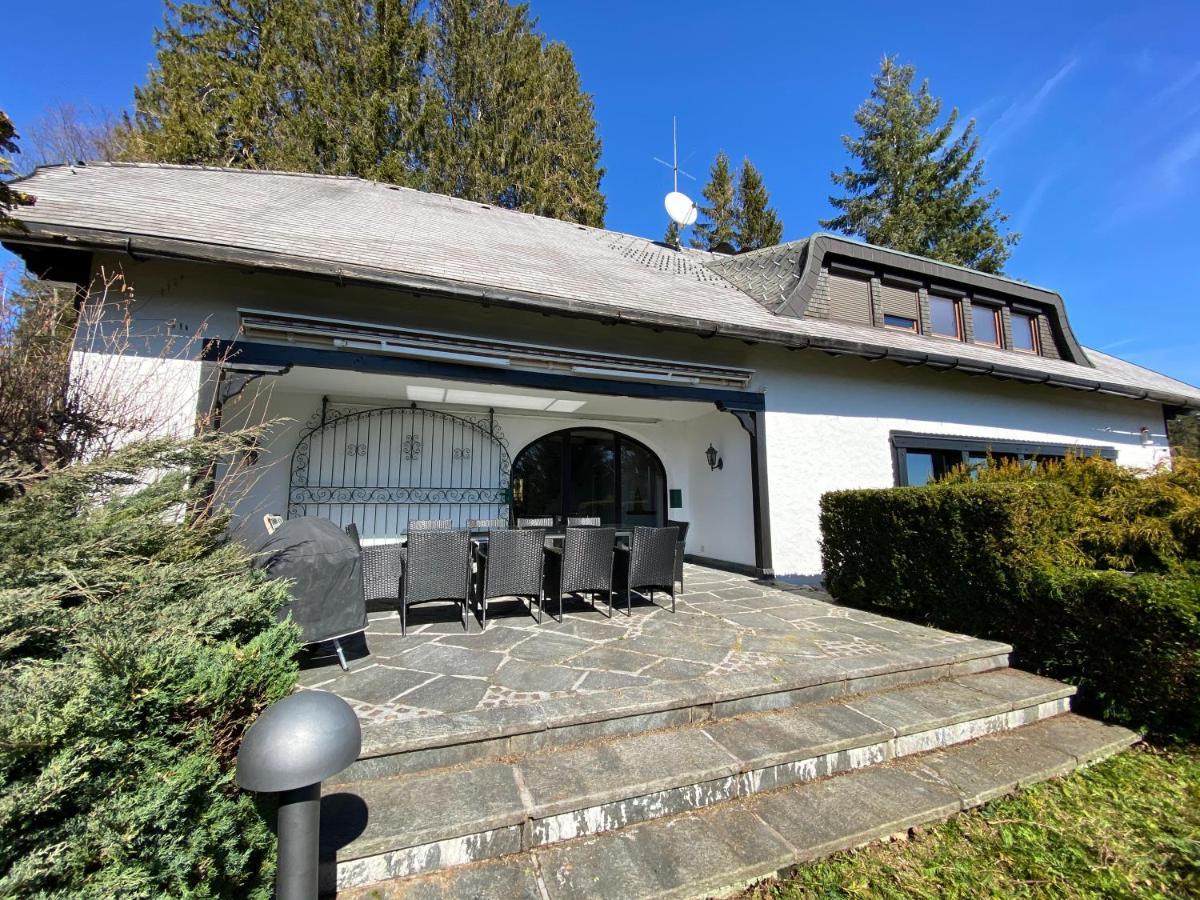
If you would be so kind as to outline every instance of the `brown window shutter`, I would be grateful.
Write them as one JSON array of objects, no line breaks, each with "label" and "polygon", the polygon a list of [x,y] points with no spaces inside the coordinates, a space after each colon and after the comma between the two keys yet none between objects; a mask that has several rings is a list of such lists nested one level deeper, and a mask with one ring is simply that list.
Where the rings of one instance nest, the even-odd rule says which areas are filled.
[{"label": "brown window shutter", "polygon": [[892,315],[917,320],[919,315],[918,293],[916,289],[889,284],[885,282],[881,286],[881,299],[883,314]]},{"label": "brown window shutter", "polygon": [[830,272],[828,278],[829,316],[834,319],[868,325],[872,323],[870,289],[870,280],[866,278],[858,278]]}]

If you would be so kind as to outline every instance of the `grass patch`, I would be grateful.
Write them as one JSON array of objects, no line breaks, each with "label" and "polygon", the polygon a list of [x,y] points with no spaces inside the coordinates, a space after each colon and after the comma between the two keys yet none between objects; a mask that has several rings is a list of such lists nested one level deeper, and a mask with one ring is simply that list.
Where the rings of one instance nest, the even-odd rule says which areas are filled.
[{"label": "grass patch", "polygon": [[917,830],[909,840],[869,846],[801,867],[786,879],[762,883],[743,895],[743,900],[870,897],[874,898],[1051,896],[1058,897],[1200,897],[1200,745],[1169,750],[1144,745],[1068,777],[1046,782],[943,823]]}]

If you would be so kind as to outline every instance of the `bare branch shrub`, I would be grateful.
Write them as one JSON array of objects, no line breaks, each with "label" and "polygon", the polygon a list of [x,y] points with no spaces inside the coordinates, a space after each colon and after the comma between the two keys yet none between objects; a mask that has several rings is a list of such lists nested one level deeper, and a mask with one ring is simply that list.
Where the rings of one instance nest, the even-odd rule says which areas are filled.
[{"label": "bare branch shrub", "polygon": [[126,118],[88,105],[78,106],[72,103],[60,103],[50,108],[25,129],[23,137],[24,146],[19,159],[21,171],[31,171],[38,166],[91,161],[110,161],[128,159],[136,139]]},{"label": "bare branch shrub", "polygon": [[87,292],[70,285],[26,279],[18,290],[0,295],[0,466],[10,478],[30,480],[74,462],[108,454],[115,448],[142,438],[190,435],[197,425],[196,415],[206,393],[197,360],[202,333],[181,338],[173,334],[168,324],[156,323],[148,329],[135,325],[132,314],[133,292],[120,272],[100,272]]}]

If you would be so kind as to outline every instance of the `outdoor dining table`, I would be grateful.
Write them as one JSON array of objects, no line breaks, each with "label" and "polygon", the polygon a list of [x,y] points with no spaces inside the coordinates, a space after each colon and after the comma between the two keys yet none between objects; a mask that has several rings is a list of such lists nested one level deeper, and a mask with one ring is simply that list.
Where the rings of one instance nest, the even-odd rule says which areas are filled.
[{"label": "outdoor dining table", "polygon": [[[545,536],[547,544],[557,544],[563,542],[566,533],[564,529],[545,529]],[[473,531],[471,535],[471,542],[477,545],[486,545],[488,541],[488,534],[486,530]],[[633,533],[632,529],[616,529],[615,540],[619,544],[623,541],[627,542],[631,537]],[[595,526],[580,526],[586,528]]]},{"label": "outdoor dining table", "polygon": [[[546,529],[545,539],[548,545],[555,544],[561,544],[565,538],[566,530],[561,529]],[[477,546],[482,546],[488,544],[488,529],[472,529],[470,541]],[[634,530],[628,528],[618,528],[615,532],[615,540],[618,545],[631,539]],[[408,534],[401,536],[401,543],[406,545]],[[596,526],[578,526],[586,528]]]}]

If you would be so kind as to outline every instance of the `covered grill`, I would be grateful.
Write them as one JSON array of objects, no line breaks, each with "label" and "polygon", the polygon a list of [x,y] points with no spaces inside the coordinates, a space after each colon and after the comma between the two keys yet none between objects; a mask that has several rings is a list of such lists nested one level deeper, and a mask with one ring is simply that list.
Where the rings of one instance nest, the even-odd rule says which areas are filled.
[{"label": "covered grill", "polygon": [[282,522],[276,530],[252,547],[256,566],[265,569],[270,577],[288,579],[293,600],[281,608],[277,614],[281,621],[290,614],[302,631],[302,639],[306,645],[333,640],[342,668],[347,667],[339,639],[366,630],[367,618],[359,547],[352,537],[329,520],[313,517],[302,517]]}]

